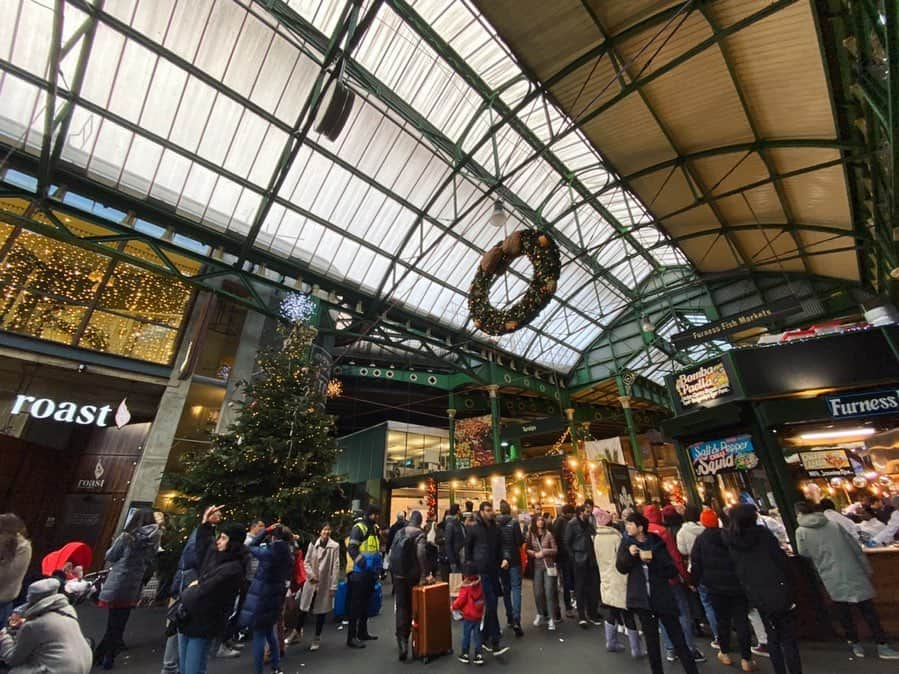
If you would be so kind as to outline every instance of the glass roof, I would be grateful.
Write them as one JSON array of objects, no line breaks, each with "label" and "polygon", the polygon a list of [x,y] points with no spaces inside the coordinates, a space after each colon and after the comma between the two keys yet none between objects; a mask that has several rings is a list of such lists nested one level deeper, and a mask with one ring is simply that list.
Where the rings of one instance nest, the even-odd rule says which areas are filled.
[{"label": "glass roof", "polygon": [[[348,80],[358,95],[346,127],[334,143],[311,130],[276,194],[266,195],[321,67],[321,49],[336,28],[346,3],[333,0],[288,0],[302,31],[278,23],[262,5],[245,0],[105,0],[78,98],[68,94],[76,80],[80,42],[60,59],[56,115],[72,102],[72,120],[61,159],[82,169],[88,177],[139,199],[152,199],[209,228],[246,238],[259,212],[266,213],[253,245],[368,294],[394,302],[420,315],[554,369],[567,372],[612,319],[635,298],[631,290],[658,267],[687,264],[685,257],[655,228],[640,201],[621,185],[570,119],[538,91],[478,11],[466,0],[413,0],[412,9],[448,47],[441,56],[408,18],[383,5],[349,61]],[[476,331],[467,313],[467,290],[482,255],[510,231],[539,224],[550,226],[561,246],[564,267],[555,298],[530,326],[496,340]],[[0,26],[0,141],[40,154],[50,77],[52,2],[20,0]],[[491,295],[496,302],[519,295],[527,283],[528,266],[517,264]],[[65,2],[62,43],[74,36],[87,17],[85,0]],[[502,198],[511,214],[504,232],[488,223],[495,199]],[[473,83],[445,53],[456,53],[478,81]],[[517,121],[494,128],[505,109],[513,109]],[[494,105],[485,104],[484,89],[499,93]],[[470,152],[474,158],[460,167],[458,161]]]}]

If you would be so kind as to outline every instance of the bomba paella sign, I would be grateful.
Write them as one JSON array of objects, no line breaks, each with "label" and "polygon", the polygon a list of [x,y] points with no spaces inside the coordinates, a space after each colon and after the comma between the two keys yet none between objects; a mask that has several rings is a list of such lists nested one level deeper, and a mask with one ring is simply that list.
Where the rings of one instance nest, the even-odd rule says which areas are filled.
[{"label": "bomba paella sign", "polygon": [[723,361],[719,361],[679,374],[674,378],[673,385],[681,406],[685,408],[718,399],[731,393],[731,384]]},{"label": "bomba paella sign", "polygon": [[753,469],[759,464],[750,435],[741,435],[733,437],[706,442],[697,443],[688,447],[690,458],[697,476],[713,476],[718,474]]}]

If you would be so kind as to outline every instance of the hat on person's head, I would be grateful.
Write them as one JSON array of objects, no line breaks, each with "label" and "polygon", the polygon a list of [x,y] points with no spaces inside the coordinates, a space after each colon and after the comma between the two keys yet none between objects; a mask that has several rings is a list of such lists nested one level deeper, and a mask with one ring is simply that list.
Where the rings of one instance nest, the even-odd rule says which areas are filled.
[{"label": "hat on person's head", "polygon": [[700,515],[700,523],[706,528],[717,528],[719,525],[719,517],[712,509],[705,508]]},{"label": "hat on person's head", "polygon": [[34,582],[28,586],[27,595],[27,603],[33,604],[47,597],[57,594],[61,586],[59,580],[55,578],[45,578]]},{"label": "hat on person's head", "polygon": [[229,548],[235,547],[238,545],[243,545],[247,535],[247,530],[244,525],[237,523],[230,523],[225,526],[218,529],[219,533],[227,536],[229,540]]},{"label": "hat on person's head", "polygon": [[597,525],[602,526],[607,526],[612,520],[612,516],[610,512],[597,507],[594,511]]},{"label": "hat on person's head", "polygon": [[663,520],[675,517],[679,514],[677,510],[674,505],[668,504],[662,508],[661,513]]},{"label": "hat on person's head", "polygon": [[651,523],[661,525],[662,523],[662,516],[660,508],[656,505],[650,504],[643,509],[643,516]]}]

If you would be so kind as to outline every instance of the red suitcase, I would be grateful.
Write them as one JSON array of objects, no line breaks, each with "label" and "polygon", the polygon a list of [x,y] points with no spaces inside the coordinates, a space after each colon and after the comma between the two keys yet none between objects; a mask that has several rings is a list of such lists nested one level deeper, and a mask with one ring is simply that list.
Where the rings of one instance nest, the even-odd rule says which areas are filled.
[{"label": "red suitcase", "polygon": [[426,663],[435,657],[452,652],[451,610],[449,585],[443,582],[430,585],[420,585],[413,588],[412,593],[412,652],[414,657],[420,658]]}]

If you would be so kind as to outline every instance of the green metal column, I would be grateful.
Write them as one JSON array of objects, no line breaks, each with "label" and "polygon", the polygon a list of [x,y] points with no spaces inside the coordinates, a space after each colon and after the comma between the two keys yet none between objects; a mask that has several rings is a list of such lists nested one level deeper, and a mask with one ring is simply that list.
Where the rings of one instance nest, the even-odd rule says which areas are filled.
[{"label": "green metal column", "polygon": [[701,504],[701,500],[693,467],[686,449],[681,442],[675,439],[673,443],[674,444],[680,473],[685,490],[685,495],[688,501],[697,506]]},{"label": "green metal column", "polygon": [[[449,397],[451,407],[446,410],[448,418],[449,464],[450,470],[456,470],[455,440],[455,422],[456,410],[451,406],[455,403],[451,392]],[[451,481],[450,490],[450,505],[455,504],[455,490],[452,486]]]},{"label": "green metal column", "polygon": [[487,388],[490,397],[491,419],[492,424],[493,446],[495,462],[497,464],[503,463],[502,448],[501,446],[500,411],[498,395],[499,386],[495,384],[491,384]]},{"label": "green metal column", "polygon": [[795,532],[797,525],[794,504],[804,498],[797,486],[791,480],[782,449],[774,436],[768,431],[766,421],[762,412],[757,404],[753,403],[751,407],[753,436],[757,443],[756,450],[760,463],[767,473],[778,508],[789,535],[791,542],[795,549]]}]

